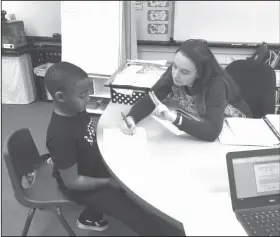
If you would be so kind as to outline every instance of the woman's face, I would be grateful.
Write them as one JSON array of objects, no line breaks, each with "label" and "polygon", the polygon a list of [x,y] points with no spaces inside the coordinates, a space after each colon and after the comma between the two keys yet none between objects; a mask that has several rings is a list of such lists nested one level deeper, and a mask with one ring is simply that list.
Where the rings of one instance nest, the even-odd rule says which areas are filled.
[{"label": "woman's face", "polygon": [[180,52],[176,53],[173,60],[172,71],[172,75],[174,84],[180,86],[185,86],[192,87],[192,86],[194,82],[197,77],[197,70],[194,63],[187,57]]}]

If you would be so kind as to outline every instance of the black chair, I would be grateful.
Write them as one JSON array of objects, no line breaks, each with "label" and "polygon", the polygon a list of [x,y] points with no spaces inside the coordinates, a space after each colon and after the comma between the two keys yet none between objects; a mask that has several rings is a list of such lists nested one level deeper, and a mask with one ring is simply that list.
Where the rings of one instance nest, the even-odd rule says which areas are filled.
[{"label": "black chair", "polygon": [[[75,236],[75,234],[65,219],[62,212],[61,207],[65,205],[74,204],[69,200],[59,191],[58,186],[55,180],[52,176],[52,170],[53,166],[48,154],[40,156],[30,132],[29,129],[24,128],[16,131],[9,135],[5,143],[3,154],[13,189],[15,197],[20,204],[26,207],[30,208],[25,224],[24,228],[21,235],[26,237],[36,209],[45,210],[51,210],[55,213],[63,227],[64,227],[70,236]],[[22,180],[29,180],[31,185],[29,188],[24,187]]]},{"label": "black chair", "polygon": [[225,69],[233,78],[239,87],[242,95],[244,99],[248,104],[253,114],[253,118],[260,118],[268,114],[275,114],[275,109],[276,77],[274,69],[268,65],[252,60],[236,60],[228,65]]}]

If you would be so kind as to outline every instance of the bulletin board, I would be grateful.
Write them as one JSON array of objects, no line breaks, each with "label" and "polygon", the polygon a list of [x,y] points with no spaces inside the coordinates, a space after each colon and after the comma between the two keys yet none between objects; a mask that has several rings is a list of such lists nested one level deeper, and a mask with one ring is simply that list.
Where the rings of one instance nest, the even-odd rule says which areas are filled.
[{"label": "bulletin board", "polygon": [[150,41],[169,41],[173,33],[173,5],[172,1],[135,1],[135,9],[137,32],[137,40]]}]

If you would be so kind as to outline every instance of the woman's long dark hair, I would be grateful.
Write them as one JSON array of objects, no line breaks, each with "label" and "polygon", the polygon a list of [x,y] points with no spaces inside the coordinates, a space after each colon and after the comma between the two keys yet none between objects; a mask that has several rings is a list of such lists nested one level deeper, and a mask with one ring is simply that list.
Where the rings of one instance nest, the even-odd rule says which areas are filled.
[{"label": "woman's long dark hair", "polygon": [[215,57],[207,45],[203,41],[195,40],[191,39],[184,42],[178,49],[176,53],[180,52],[187,57],[192,60],[196,67],[198,71],[198,77],[194,83],[189,93],[194,95],[202,92],[206,88],[208,83],[214,78],[224,80],[226,87],[226,91],[227,101],[230,101],[237,97],[240,97],[240,91],[238,87],[229,74],[220,66]]}]

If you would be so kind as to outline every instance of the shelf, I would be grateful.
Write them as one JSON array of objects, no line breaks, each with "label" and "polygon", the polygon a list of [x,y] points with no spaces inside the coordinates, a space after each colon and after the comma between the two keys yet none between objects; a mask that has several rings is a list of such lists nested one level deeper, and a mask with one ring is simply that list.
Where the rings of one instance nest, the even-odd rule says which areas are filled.
[{"label": "shelf", "polygon": [[98,98],[105,98],[110,99],[111,97],[110,92],[110,88],[106,87],[104,87],[104,85],[107,80],[101,79],[97,77],[95,78],[93,78],[93,84],[94,94],[90,95],[91,97]]},{"label": "shelf", "polygon": [[[107,106],[110,101],[110,99],[100,99],[91,97],[91,99],[89,103],[88,103],[86,107],[86,111],[89,113],[96,114],[102,114],[104,110],[105,110]],[[100,103],[101,101],[101,105]]]},{"label": "shelf", "polygon": [[104,110],[100,109],[94,109],[86,108],[87,113],[96,114],[101,114],[105,111]]},{"label": "shelf", "polygon": [[106,92],[102,92],[98,91],[100,92],[90,95],[90,97],[99,98],[105,98],[110,99],[111,97],[110,93]]},{"label": "shelf", "polygon": [[109,80],[110,78],[110,76],[106,75],[91,74],[88,74],[89,77],[95,79],[105,80]]}]

